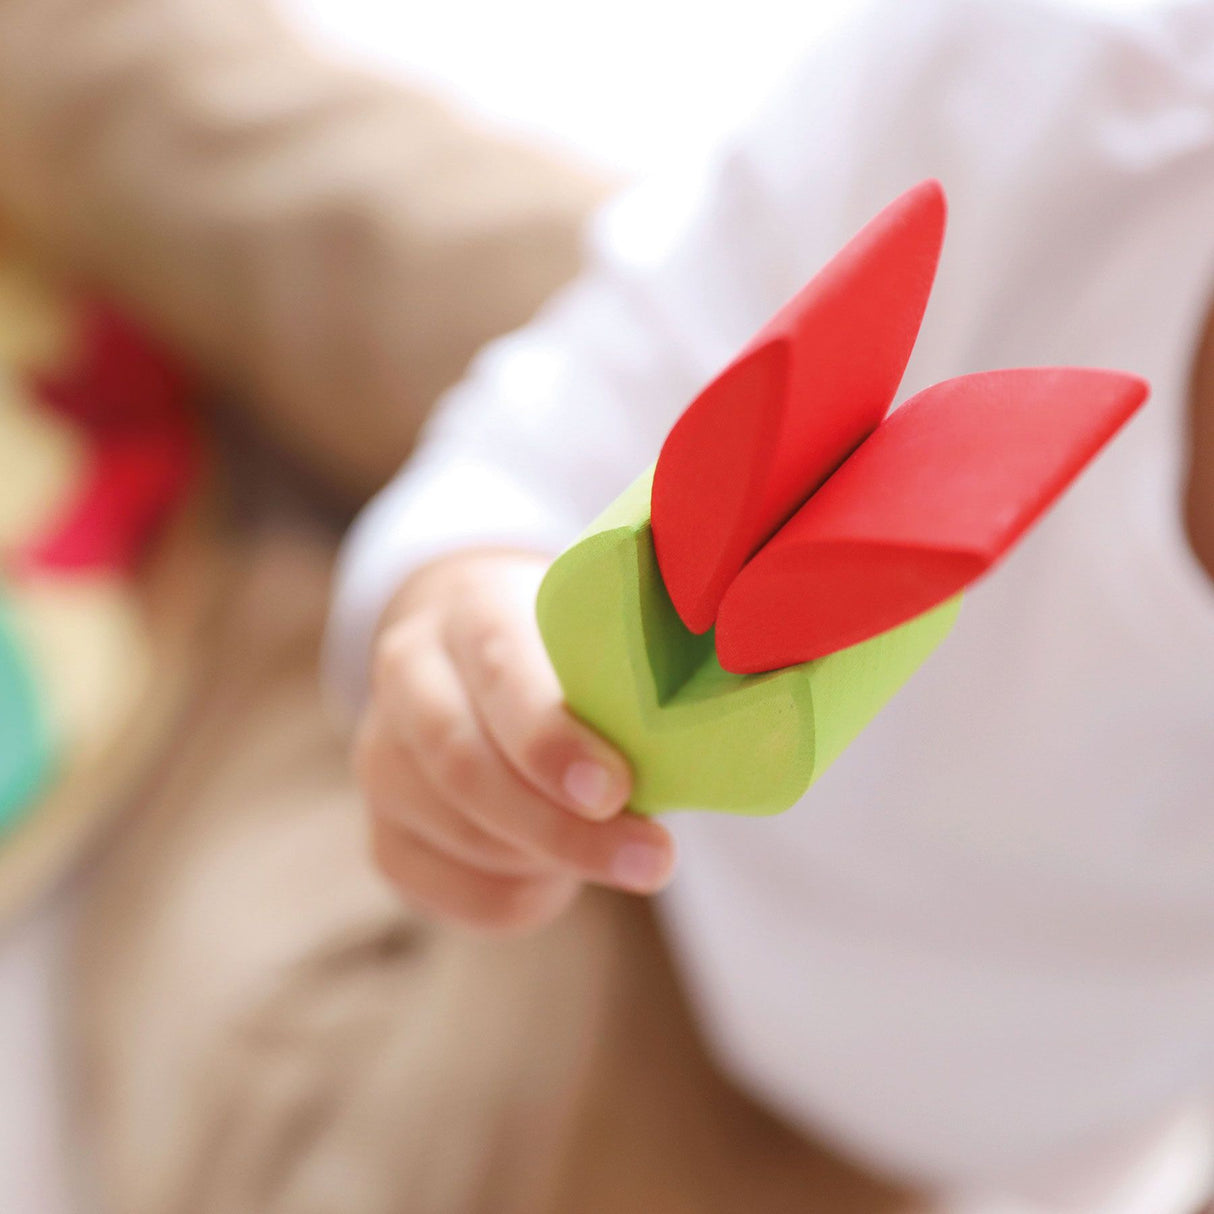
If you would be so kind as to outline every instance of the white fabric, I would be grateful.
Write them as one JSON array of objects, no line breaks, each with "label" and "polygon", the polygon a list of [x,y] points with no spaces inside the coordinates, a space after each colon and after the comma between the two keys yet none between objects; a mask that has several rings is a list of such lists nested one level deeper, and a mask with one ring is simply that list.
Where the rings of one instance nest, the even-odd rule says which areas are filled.
[{"label": "white fabric", "polygon": [[[1152,380],[1154,400],[1008,562],[970,595],[954,635],[797,808],[766,822],[689,813],[672,819],[682,851],[680,875],[663,901],[674,944],[723,1062],[782,1114],[904,1173],[963,1192],[1005,1190],[1058,1207],[1122,1209],[1146,1159],[1183,1124],[1190,1196],[1208,1177],[1211,1134],[1201,1112],[1214,1089],[1214,590],[1185,545],[1178,515],[1188,369],[1214,281],[1214,2],[1171,3],[1121,17],[992,0],[888,0],[812,54],[764,113],[703,172],[679,171],[632,194],[602,217],[592,271],[530,327],[490,348],[447,402],[411,468],[364,514],[346,550],[329,656],[336,682],[360,696],[371,630],[392,588],[424,559],[470,542],[559,547],[654,457],[664,432],[695,391],[872,213],[929,174],[944,181],[953,213],[939,279],[901,396],[947,376],[1007,365],[1067,363],[1122,367]],[[1182,1208],[1171,1192],[1138,1208]]]}]

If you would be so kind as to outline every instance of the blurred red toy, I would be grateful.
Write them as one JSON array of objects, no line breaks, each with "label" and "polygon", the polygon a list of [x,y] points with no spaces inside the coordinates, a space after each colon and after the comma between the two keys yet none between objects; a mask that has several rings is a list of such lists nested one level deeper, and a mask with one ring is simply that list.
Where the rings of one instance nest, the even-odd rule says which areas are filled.
[{"label": "blurred red toy", "polygon": [[106,304],[89,302],[81,306],[75,354],[67,367],[33,377],[33,394],[48,409],[77,426],[86,446],[84,477],[49,531],[35,537],[13,559],[15,568],[130,570],[162,521],[186,495],[198,472],[199,440],[188,406],[192,392],[191,380],[179,364]]}]

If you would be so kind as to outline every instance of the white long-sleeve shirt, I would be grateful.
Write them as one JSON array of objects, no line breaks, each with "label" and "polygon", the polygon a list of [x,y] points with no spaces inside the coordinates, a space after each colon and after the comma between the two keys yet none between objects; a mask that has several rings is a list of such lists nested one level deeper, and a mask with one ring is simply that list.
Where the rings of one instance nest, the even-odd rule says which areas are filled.
[{"label": "white long-sleeve shirt", "polygon": [[346,549],[330,642],[333,677],[359,697],[374,625],[392,591],[419,563],[460,546],[497,542],[558,550],[655,456],[666,430],[702,384],[876,210],[922,177],[938,176],[950,196],[951,218],[939,279],[899,398],[948,376],[1003,366],[1061,363],[1125,368],[1153,382],[1153,400],[1012,556],[969,596],[954,634],[797,807],[772,820],[677,814],[681,872],[661,903],[672,944],[712,1044],[731,1073],[789,1119],[911,1177],[959,1191],[1000,1190],[1089,1209],[1184,1209],[1210,1160],[1210,1135],[1200,1113],[1214,1093],[1214,588],[1187,548],[1180,520],[1189,368],[1214,286],[1214,2],[1163,3],[1124,18],[1013,0],[888,0],[810,54],[764,112],[702,170],[680,169],[620,200],[596,224],[592,268],[526,329],[490,347],[441,409],[415,459],[361,518]]}]

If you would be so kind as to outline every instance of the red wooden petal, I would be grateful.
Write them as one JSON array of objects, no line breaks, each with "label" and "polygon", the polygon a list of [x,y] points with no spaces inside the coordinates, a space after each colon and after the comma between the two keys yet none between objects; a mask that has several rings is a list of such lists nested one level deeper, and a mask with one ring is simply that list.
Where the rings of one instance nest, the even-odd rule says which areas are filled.
[{"label": "red wooden petal", "polygon": [[720,663],[728,670],[745,673],[771,670],[823,656],[892,628],[954,595],[1000,559],[1142,403],[1149,389],[1143,380],[1121,373],[1088,369],[1044,368],[989,372],[950,380],[928,389],[894,412],[737,576],[722,601],[715,638]]},{"label": "red wooden petal", "polygon": [[909,191],[880,213],[761,331],[734,362],[695,399],[670,432],[657,462],[652,497],[652,525],[658,563],[674,606],[689,629],[702,633],[712,626],[725,590],[742,566],[879,423],[893,399],[916,339],[936,270],[945,224],[945,199],[938,182],[927,181]]}]

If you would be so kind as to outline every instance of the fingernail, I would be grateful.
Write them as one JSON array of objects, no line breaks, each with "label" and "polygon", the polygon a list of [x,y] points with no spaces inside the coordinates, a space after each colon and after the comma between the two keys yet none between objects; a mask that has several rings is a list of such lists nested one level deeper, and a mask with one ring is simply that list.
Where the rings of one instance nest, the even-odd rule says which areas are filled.
[{"label": "fingernail", "polygon": [[567,769],[564,778],[564,789],[571,799],[585,809],[599,814],[616,808],[611,799],[613,780],[607,769],[595,762],[581,760],[573,762]]},{"label": "fingernail", "polygon": [[653,892],[664,884],[669,870],[670,860],[668,851],[664,848],[642,843],[629,843],[621,846],[614,856],[611,867],[612,878],[619,886],[638,892]]}]

